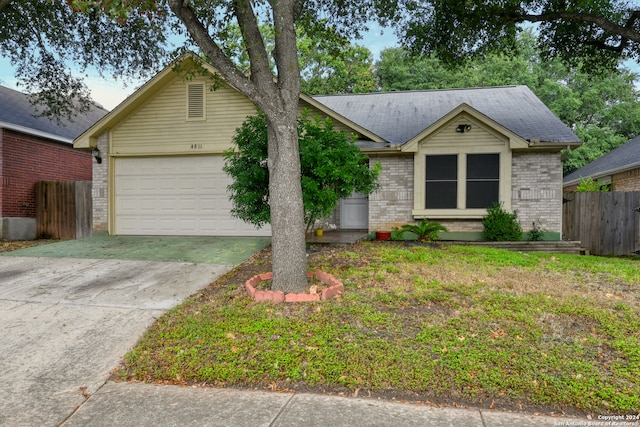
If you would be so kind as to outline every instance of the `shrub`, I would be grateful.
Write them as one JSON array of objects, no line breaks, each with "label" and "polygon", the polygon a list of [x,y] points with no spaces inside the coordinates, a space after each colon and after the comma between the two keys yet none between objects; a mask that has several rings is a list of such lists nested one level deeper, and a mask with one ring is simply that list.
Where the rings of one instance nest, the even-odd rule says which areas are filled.
[{"label": "shrub", "polygon": [[590,177],[585,178],[581,177],[580,183],[577,185],[576,192],[611,192],[611,184],[603,184],[601,179],[595,181]]},{"label": "shrub", "polygon": [[520,225],[517,220],[517,211],[510,213],[503,209],[502,203],[495,203],[487,209],[487,215],[482,219],[483,229],[483,240],[488,241],[520,241],[522,234],[522,230]]},{"label": "shrub", "polygon": [[531,230],[529,232],[529,240],[532,241],[539,241],[543,240],[543,238],[545,231],[540,225],[534,222],[533,221]]},{"label": "shrub", "polygon": [[446,227],[437,222],[430,222],[426,219],[424,219],[418,223],[414,225],[410,224],[406,224],[401,227],[399,231],[406,231],[411,232],[417,235],[417,239],[422,242],[435,241],[439,240],[438,232],[443,231],[448,231]]},{"label": "shrub", "polygon": [[402,230],[398,227],[393,227],[391,233],[391,240],[397,240],[395,241],[404,240],[404,231]]},{"label": "shrub", "polygon": [[[368,159],[355,144],[353,138],[335,127],[329,119],[322,119],[305,110],[298,121],[299,147],[300,151],[302,196],[304,205],[304,217],[308,232],[316,221],[329,217],[341,199],[348,197],[355,192],[369,194],[378,187],[377,178],[381,169],[380,163],[375,163],[370,169]],[[269,198],[268,135],[265,115],[261,113],[247,118],[236,132],[233,141],[234,147],[224,152],[225,163],[222,169],[234,180],[228,187],[233,207],[231,212],[234,216],[259,227],[271,222]]]}]

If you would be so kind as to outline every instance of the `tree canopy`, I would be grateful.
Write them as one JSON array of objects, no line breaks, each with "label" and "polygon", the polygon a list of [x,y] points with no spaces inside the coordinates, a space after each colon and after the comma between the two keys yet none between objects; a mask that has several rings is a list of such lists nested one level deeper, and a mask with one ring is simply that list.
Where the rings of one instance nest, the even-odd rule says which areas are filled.
[{"label": "tree canopy", "polygon": [[[311,34],[304,28],[297,27],[297,39],[299,63],[301,73],[301,92],[309,94],[367,93],[377,90],[377,82],[373,70],[373,56],[370,50],[364,46],[357,44],[327,29],[321,34]],[[229,25],[224,38],[224,49],[226,54],[231,57],[240,69],[248,71],[250,67],[250,61],[243,47],[243,41],[240,29],[237,25]],[[273,49],[275,37],[272,26],[263,24],[259,28],[268,51]],[[273,70],[275,66],[271,60],[270,65]]]},{"label": "tree canopy", "polygon": [[412,1],[403,17],[402,34],[403,41],[415,51],[433,53],[447,62],[452,63],[473,55],[482,55],[490,51],[510,52],[515,49],[517,35],[523,24],[536,25],[539,45],[545,58],[559,58],[572,65],[583,64],[587,69],[605,67],[614,68],[620,58],[640,59],[640,9],[639,4],[623,0],[586,1],[527,0],[523,1],[513,0],[492,1],[478,0],[460,1]]},{"label": "tree canopy", "polygon": [[18,80],[27,92],[34,95],[34,102],[42,106],[42,114],[51,117],[71,117],[79,111],[86,111],[91,101],[88,88],[84,82],[83,72],[92,65],[101,73],[116,76],[142,78],[149,77],[155,73],[159,64],[163,65],[167,55],[166,44],[167,28],[164,21],[154,19],[148,14],[140,13],[115,21],[101,13],[97,5],[85,8],[83,13],[63,1],[27,0],[0,0],[0,55],[7,57],[16,68]]}]

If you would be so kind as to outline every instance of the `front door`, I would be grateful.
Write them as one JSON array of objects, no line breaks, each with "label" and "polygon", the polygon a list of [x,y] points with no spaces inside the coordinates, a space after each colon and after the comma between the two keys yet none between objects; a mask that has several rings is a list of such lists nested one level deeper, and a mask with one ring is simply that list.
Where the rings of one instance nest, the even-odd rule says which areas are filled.
[{"label": "front door", "polygon": [[355,193],[347,199],[342,199],[340,203],[340,229],[361,229],[363,230],[368,229],[368,199],[367,195],[359,193]]}]

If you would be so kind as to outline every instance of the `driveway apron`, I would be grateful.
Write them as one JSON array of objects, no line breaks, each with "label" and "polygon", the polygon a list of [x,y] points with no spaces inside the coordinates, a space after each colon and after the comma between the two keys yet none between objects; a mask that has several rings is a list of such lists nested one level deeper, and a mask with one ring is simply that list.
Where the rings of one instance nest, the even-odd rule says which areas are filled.
[{"label": "driveway apron", "polygon": [[0,425],[15,426],[55,426],[61,423],[92,394],[102,386],[121,359],[153,321],[165,311],[172,308],[267,245],[269,239],[177,238],[112,238],[101,236],[79,241],[60,242],[8,253],[0,257],[0,401]]}]

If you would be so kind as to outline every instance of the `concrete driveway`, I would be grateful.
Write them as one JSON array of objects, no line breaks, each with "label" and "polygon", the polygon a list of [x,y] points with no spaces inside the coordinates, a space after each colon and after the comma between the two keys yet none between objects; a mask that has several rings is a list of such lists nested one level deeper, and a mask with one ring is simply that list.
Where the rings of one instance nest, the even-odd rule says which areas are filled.
[{"label": "concrete driveway", "polygon": [[[13,252],[0,256],[0,425],[15,426],[55,426],[63,422],[96,390],[103,385],[122,357],[156,318],[234,267],[268,244],[268,239],[218,239],[200,240],[189,238],[116,238],[98,237],[79,241],[61,242]],[[205,254],[196,263],[185,248],[197,247]],[[118,249],[110,252],[105,245],[115,245]]]}]

